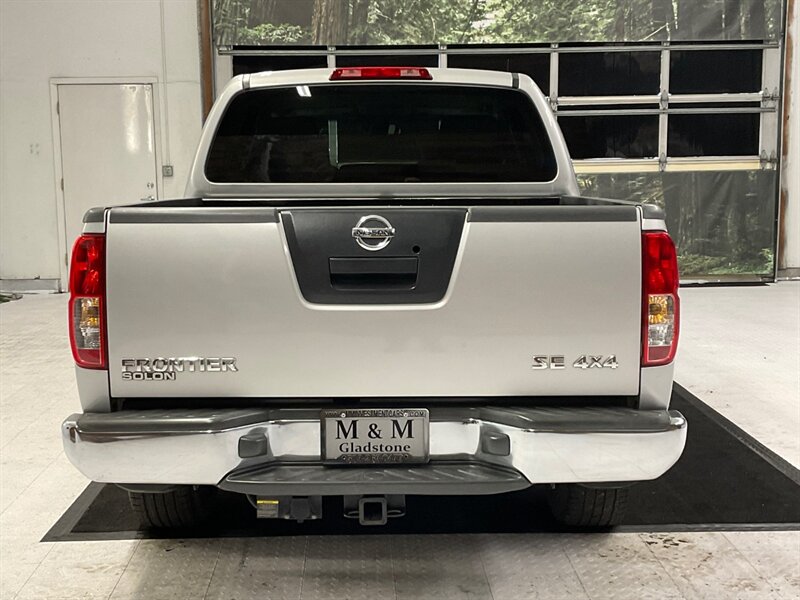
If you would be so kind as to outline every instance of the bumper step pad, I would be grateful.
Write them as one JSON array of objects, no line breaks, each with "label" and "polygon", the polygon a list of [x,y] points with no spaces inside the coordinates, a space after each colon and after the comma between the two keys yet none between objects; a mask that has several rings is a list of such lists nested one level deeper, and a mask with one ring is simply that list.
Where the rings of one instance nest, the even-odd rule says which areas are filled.
[{"label": "bumper step pad", "polygon": [[411,466],[332,467],[320,465],[276,465],[232,472],[218,484],[220,488],[235,492],[266,496],[383,494],[438,495],[478,494],[493,494],[525,489],[531,485],[523,475],[514,470],[478,463],[456,462],[438,462],[425,465]]}]

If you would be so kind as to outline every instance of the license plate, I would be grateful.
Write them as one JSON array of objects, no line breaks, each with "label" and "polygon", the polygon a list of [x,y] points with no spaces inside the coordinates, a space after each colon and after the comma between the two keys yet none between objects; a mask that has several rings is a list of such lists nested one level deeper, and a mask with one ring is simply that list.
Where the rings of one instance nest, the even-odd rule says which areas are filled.
[{"label": "license plate", "polygon": [[336,410],[332,409],[321,411],[321,424],[323,461],[333,464],[377,464],[424,463],[429,460],[429,411],[425,409],[358,409]]}]

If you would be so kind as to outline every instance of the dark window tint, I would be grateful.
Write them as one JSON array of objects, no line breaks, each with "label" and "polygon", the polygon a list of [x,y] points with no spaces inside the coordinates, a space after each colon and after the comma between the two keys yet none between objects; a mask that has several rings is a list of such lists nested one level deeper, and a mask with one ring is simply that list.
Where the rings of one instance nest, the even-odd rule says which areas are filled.
[{"label": "dark window tint", "polygon": [[743,156],[758,155],[759,129],[759,114],[719,114],[715,115],[669,115],[668,120],[668,154],[675,157],[698,156]]},{"label": "dark window tint", "polygon": [[571,116],[559,115],[559,124],[564,134],[572,159],[609,158],[649,158],[656,157],[658,153],[658,115],[628,116],[617,115],[609,116]]},{"label": "dark window tint", "polygon": [[253,90],[238,95],[227,109],[210,149],[206,167],[207,179],[217,182],[436,182],[549,181],[556,176],[555,158],[545,129],[533,104],[524,93],[510,89],[482,88],[403,83],[339,84]]},{"label": "dark window tint", "polygon": [[733,93],[756,92],[761,89],[762,50],[699,50],[697,51],[671,51],[670,56],[670,92],[674,94],[709,93]]},{"label": "dark window tint", "polygon": [[545,94],[549,94],[550,58],[548,53],[526,54],[452,54],[447,57],[448,67],[461,68],[492,70],[523,73],[531,77]]},{"label": "dark window tint", "polygon": [[368,66],[413,66],[438,67],[438,55],[351,55],[343,54],[336,56],[336,67],[343,67]]},{"label": "dark window tint", "polygon": [[239,55],[233,57],[233,71],[234,75],[267,71],[310,68],[318,68],[327,66],[327,58],[323,55]]},{"label": "dark window tint", "polygon": [[647,94],[655,94],[659,93],[660,69],[660,54],[656,52],[600,52],[596,53],[559,53],[559,96],[624,95]]}]

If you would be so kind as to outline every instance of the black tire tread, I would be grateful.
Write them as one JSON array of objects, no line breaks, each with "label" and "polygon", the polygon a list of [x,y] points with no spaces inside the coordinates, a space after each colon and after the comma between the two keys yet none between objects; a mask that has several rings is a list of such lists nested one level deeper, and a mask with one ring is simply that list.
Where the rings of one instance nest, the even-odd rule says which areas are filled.
[{"label": "black tire tread", "polygon": [[554,517],[560,522],[569,526],[592,527],[605,527],[619,524],[624,517],[628,502],[629,488],[611,488],[587,487],[577,484],[562,484],[549,491],[548,501]]},{"label": "black tire tread", "polygon": [[175,528],[179,529],[191,527],[202,522],[206,515],[204,494],[202,489],[196,489],[191,486],[181,486],[171,491],[162,493],[128,492],[130,504],[143,526],[151,528]]}]

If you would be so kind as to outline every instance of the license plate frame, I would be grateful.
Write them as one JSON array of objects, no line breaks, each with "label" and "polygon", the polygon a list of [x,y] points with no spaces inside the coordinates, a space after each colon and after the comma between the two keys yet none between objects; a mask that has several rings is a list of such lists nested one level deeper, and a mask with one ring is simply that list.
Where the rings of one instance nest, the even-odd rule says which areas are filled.
[{"label": "license plate frame", "polygon": [[[385,465],[424,464],[430,461],[430,417],[428,408],[351,408],[349,409],[323,409],[320,414],[321,454],[322,462],[327,465]],[[362,448],[373,447],[391,447],[392,451],[356,451]],[[341,451],[346,444],[347,451]],[[343,440],[342,433],[347,434]],[[408,451],[400,450],[407,447]]]}]

